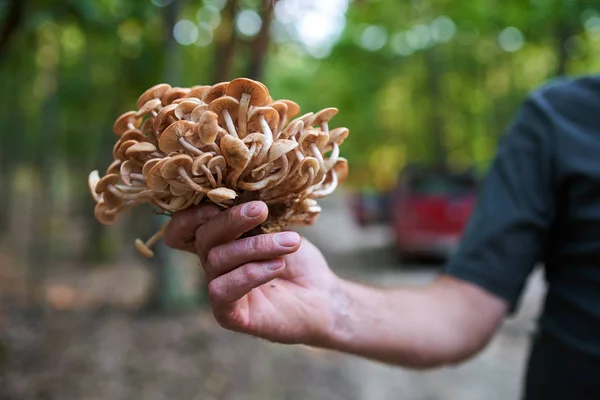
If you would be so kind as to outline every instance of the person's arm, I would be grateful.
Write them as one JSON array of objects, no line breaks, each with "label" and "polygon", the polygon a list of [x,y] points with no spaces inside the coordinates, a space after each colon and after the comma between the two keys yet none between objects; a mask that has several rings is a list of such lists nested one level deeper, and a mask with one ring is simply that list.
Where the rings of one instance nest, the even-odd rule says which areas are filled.
[{"label": "person's arm", "polygon": [[329,343],[324,343],[325,347],[396,365],[414,368],[427,368],[462,362],[474,355],[487,344],[502,321],[507,311],[507,304],[499,298],[488,293],[476,286],[448,276],[442,276],[430,285],[422,288],[376,288],[346,281],[341,281],[341,289],[335,303],[335,314]]},{"label": "person's arm", "polygon": [[342,280],[331,271],[318,249],[295,233],[266,234],[242,239],[237,238],[267,220],[268,207],[263,202],[250,202],[222,212],[215,206],[206,205],[176,213],[166,232],[165,241],[169,246],[198,253],[208,281],[208,293],[216,319],[223,327],[281,343],[300,343],[342,351],[401,366],[422,368],[460,362],[477,353],[490,339],[508,310],[514,309],[527,277],[542,252],[545,238],[554,217],[554,198],[552,173],[553,151],[552,132],[539,103],[534,99],[527,102],[502,144],[479,197],[478,204],[457,254],[450,261],[445,275],[426,288],[374,288]]}]

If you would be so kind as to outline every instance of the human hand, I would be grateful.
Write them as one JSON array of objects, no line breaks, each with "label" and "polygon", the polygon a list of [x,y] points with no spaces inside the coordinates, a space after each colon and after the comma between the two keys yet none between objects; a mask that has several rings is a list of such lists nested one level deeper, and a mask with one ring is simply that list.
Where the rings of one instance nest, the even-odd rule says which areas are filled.
[{"label": "human hand", "polygon": [[277,342],[322,345],[326,342],[336,319],[334,310],[338,302],[339,280],[329,268],[323,256],[315,246],[295,232],[283,232],[238,239],[241,235],[266,221],[269,208],[262,202],[256,201],[243,204],[224,211],[213,205],[203,205],[176,213],[165,234],[165,242],[168,246],[197,254],[205,271],[211,305],[216,319],[224,328],[253,335]]}]

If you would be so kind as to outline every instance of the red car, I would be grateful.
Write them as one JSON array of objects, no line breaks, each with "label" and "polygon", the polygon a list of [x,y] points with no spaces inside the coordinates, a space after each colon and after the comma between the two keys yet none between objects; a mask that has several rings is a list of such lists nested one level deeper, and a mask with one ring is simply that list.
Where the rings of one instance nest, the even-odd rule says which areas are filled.
[{"label": "red car", "polygon": [[390,198],[389,211],[391,218],[391,226],[394,233],[396,246],[404,257],[416,257],[420,256],[440,258],[445,259],[455,250],[472,211],[476,198],[477,182],[474,176],[468,173],[452,173],[445,170],[422,169],[406,171],[402,175],[399,185]]}]

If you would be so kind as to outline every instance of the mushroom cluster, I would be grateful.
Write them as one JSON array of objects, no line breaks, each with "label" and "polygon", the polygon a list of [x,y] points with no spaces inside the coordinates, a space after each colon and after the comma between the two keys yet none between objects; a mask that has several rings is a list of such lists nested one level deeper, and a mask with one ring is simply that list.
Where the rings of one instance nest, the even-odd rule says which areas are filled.
[{"label": "mushroom cluster", "polygon": [[[288,225],[312,225],[321,211],[316,199],[330,195],[348,176],[348,161],[339,155],[339,147],[350,132],[345,128],[330,129],[328,122],[339,112],[334,107],[296,117],[301,109],[294,101],[272,99],[266,86],[255,80],[240,78],[210,86],[173,87],[167,84],[158,84],[144,92],[137,101],[137,110],[124,113],[115,121],[113,129],[118,138],[113,150],[113,160],[103,177],[95,170],[89,176],[90,191],[96,203],[95,216],[100,223],[107,225],[114,223],[119,214],[139,204],[148,203],[156,208],[156,212],[167,215],[202,202],[211,202],[223,208],[254,200],[263,200],[269,207],[269,216],[266,222],[248,235],[277,231]],[[147,241],[135,240],[136,249],[144,256],[153,257],[152,246],[163,234],[166,224]]]}]

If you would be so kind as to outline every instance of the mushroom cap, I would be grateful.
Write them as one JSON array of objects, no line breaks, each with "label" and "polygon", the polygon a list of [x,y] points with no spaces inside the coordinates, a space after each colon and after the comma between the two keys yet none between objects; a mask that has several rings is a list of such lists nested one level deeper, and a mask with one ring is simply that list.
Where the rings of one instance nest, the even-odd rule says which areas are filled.
[{"label": "mushroom cap", "polygon": [[250,160],[250,152],[249,150],[243,141],[230,135],[226,135],[221,138],[220,143],[220,147],[227,164],[236,170],[244,169]]},{"label": "mushroom cap", "polygon": [[227,165],[225,158],[222,156],[215,156],[217,157],[213,157],[208,161],[207,166],[207,167],[211,172],[212,173],[216,173],[218,168],[221,170],[225,169]]},{"label": "mushroom cap", "polygon": [[202,165],[205,165],[212,159],[213,155],[209,153],[205,153],[203,154],[195,157],[193,161],[192,172],[192,174],[196,176],[200,176],[204,174],[204,172],[201,168]]},{"label": "mushroom cap", "polygon": [[163,158],[152,167],[148,172],[146,179],[146,184],[149,189],[155,192],[161,192],[168,187],[168,183],[166,181],[162,176],[161,172],[163,164],[170,158]]},{"label": "mushroom cap", "polygon": [[242,141],[246,144],[256,143],[255,142],[263,144],[265,140],[265,135],[261,132],[253,132],[244,137]]},{"label": "mushroom cap", "polygon": [[297,120],[301,120],[304,122],[304,126],[306,127],[310,127],[310,124],[314,115],[314,113],[313,112],[309,112],[305,114],[304,114],[301,116],[296,118]]},{"label": "mushroom cap", "polygon": [[[179,119],[184,119],[191,120],[191,115],[190,115],[195,108],[199,106],[200,105],[196,102],[188,100],[184,100],[177,105],[174,112],[175,116]],[[186,117],[188,118],[183,118]]]},{"label": "mushroom cap", "polygon": [[189,89],[185,88],[177,87],[172,87],[163,93],[161,97],[161,101],[163,105],[164,106],[165,106],[171,103],[176,99],[184,97],[189,93]]},{"label": "mushroom cap", "polygon": [[304,123],[301,119],[297,119],[288,124],[288,125],[282,132],[280,136],[282,138],[287,138],[296,137],[304,128]]},{"label": "mushroom cap", "polygon": [[268,106],[275,109],[278,113],[280,117],[281,120],[282,118],[287,117],[288,107],[287,109],[287,104],[280,100],[279,100],[269,104]]},{"label": "mushroom cap", "polygon": [[103,177],[96,183],[95,190],[97,194],[100,194],[108,190],[107,189],[108,185],[114,185],[118,184],[120,178],[118,174],[108,174]]},{"label": "mushroom cap", "polygon": [[200,104],[193,110],[190,116],[190,120],[193,122],[197,122],[200,120],[201,116],[204,112],[208,110],[208,105],[204,104]]},{"label": "mushroom cap", "polygon": [[154,158],[145,162],[142,168],[142,174],[145,178],[147,177],[149,172],[157,163],[162,161],[164,159],[162,158]]},{"label": "mushroom cap", "polygon": [[226,90],[226,94],[240,100],[244,94],[250,95],[249,105],[260,106],[265,104],[269,95],[268,89],[263,84],[253,80],[245,78],[237,78],[230,82]]},{"label": "mushroom cap", "polygon": [[110,191],[105,191],[107,192],[103,192],[102,197],[103,201],[106,205],[108,207],[112,209],[115,209],[122,205],[123,201],[123,199],[117,195]]},{"label": "mushroom cap", "polygon": [[314,143],[317,143],[317,141],[319,137],[319,131],[318,131],[314,129],[305,129],[298,140],[298,142],[301,147],[304,151],[308,151],[310,145]]},{"label": "mushroom cap", "polygon": [[131,183],[130,175],[136,168],[136,167],[131,161],[127,160],[126,160],[121,164],[120,171],[120,176],[121,180],[124,184],[128,186],[132,186],[132,181]]},{"label": "mushroom cap", "polygon": [[119,135],[119,136],[129,129],[128,124],[131,123],[134,127],[138,128],[141,123],[141,118],[136,116],[136,111],[130,111],[125,113],[124,113],[117,118],[113,126],[113,130],[115,134]]},{"label": "mushroom cap", "polygon": [[184,154],[181,154],[170,158],[162,165],[161,174],[163,178],[167,179],[171,179],[175,178],[179,176],[179,168],[182,167],[187,171],[191,171],[193,163],[193,159],[189,156]]},{"label": "mushroom cap", "polygon": [[179,105],[173,104],[168,104],[162,108],[154,119],[153,124],[153,131],[159,132],[166,128],[167,126],[176,121],[175,110]]},{"label": "mushroom cap", "polygon": [[317,133],[318,135],[316,140],[316,144],[319,149],[320,150],[324,150],[329,142],[330,138],[329,134],[326,133],[322,131],[318,130]]},{"label": "mushroom cap", "polygon": [[299,114],[300,110],[300,106],[296,103],[290,100],[286,100],[284,99],[278,101],[287,105],[287,118],[290,119],[294,117]]},{"label": "mushroom cap", "polygon": [[347,128],[343,127],[339,127],[329,131],[330,140],[331,142],[335,142],[339,145],[341,145],[348,136],[349,135],[349,131]]},{"label": "mushroom cap", "polygon": [[324,122],[328,122],[331,119],[338,113],[338,109],[334,107],[330,107],[332,108],[326,108],[321,110],[314,114],[311,122],[310,125],[316,124],[319,125]]},{"label": "mushroom cap", "polygon": [[215,202],[221,202],[234,199],[237,197],[237,193],[234,190],[222,187],[211,190],[207,194],[209,199]]},{"label": "mushroom cap", "polygon": [[152,143],[146,142],[137,142],[131,146],[125,151],[125,155],[129,157],[137,157],[155,152],[157,151],[156,147]]},{"label": "mushroom cap", "polygon": [[305,176],[307,174],[308,170],[312,168],[315,174],[318,172],[319,168],[319,163],[317,159],[313,157],[306,157],[300,162],[299,173],[301,176]]},{"label": "mushroom cap", "polygon": [[94,214],[96,218],[101,224],[105,225],[109,225],[113,224],[116,220],[117,215],[115,210],[110,209],[105,203],[100,202],[95,205]]},{"label": "mushroom cap", "polygon": [[272,162],[284,155],[298,146],[298,144],[296,141],[287,139],[279,139],[272,144],[269,150],[267,158],[268,163]]},{"label": "mushroom cap", "polygon": [[208,109],[219,116],[219,120],[222,124],[224,120],[223,111],[227,110],[234,121],[237,117],[239,110],[239,101],[231,96],[223,96],[212,101],[208,107]]},{"label": "mushroom cap", "polygon": [[219,123],[218,125],[219,116],[213,111],[208,110],[202,113],[196,126],[195,127],[195,131],[199,136],[201,141],[205,144],[209,144],[214,142],[218,134],[219,130]]},{"label": "mushroom cap", "polygon": [[274,108],[270,107],[257,107],[252,110],[249,116],[248,123],[248,131],[262,131],[262,126],[260,122],[260,116],[263,116],[272,131],[276,130],[279,123],[279,114]]},{"label": "mushroom cap", "polygon": [[225,95],[228,88],[229,82],[221,82],[214,85],[209,89],[205,91],[202,97],[202,101],[207,104],[209,104],[216,99]]},{"label": "mushroom cap", "polygon": [[121,143],[121,144],[118,149],[118,158],[122,160],[128,159],[127,158],[126,151],[131,147],[139,142],[132,140],[128,140],[126,141]]},{"label": "mushroom cap", "polygon": [[[154,117],[152,116],[148,116],[150,117],[146,118],[139,129],[142,133],[142,134],[146,135],[152,133],[153,133],[153,129]],[[150,136],[151,139],[154,136]]]},{"label": "mushroom cap", "polygon": [[198,86],[193,86],[191,87],[189,92],[186,96],[191,98],[191,97],[200,99],[201,100],[204,93],[212,87],[209,85],[196,85]]},{"label": "mushroom cap", "polygon": [[96,191],[95,191],[98,181],[99,183],[100,178],[99,174],[97,170],[93,170],[88,176],[88,186],[91,194],[94,200],[94,201],[98,202],[100,201],[100,197]]},{"label": "mushroom cap", "polygon": [[142,255],[147,258],[151,258],[154,256],[154,252],[149,248],[146,245],[143,241],[138,238],[136,239],[135,240],[134,245],[137,251]]},{"label": "mushroom cap", "polygon": [[347,158],[340,157],[338,159],[334,165],[333,170],[336,174],[338,178],[338,183],[339,185],[343,184],[346,180],[348,176],[349,171]]},{"label": "mushroom cap", "polygon": [[193,125],[190,121],[180,120],[173,123],[166,128],[162,133],[159,138],[159,147],[163,152],[168,153],[177,151],[183,148],[182,144],[179,142],[179,138],[184,137],[187,132],[192,129]]},{"label": "mushroom cap", "polygon": [[165,83],[161,83],[154,86],[148,89],[138,98],[137,105],[138,109],[142,107],[142,105],[155,98],[160,99],[163,94],[172,87],[170,85]]},{"label": "mushroom cap", "polygon": [[106,174],[118,174],[120,170],[121,160],[117,158],[109,165],[109,166],[107,169]]},{"label": "mushroom cap", "polygon": [[162,104],[161,100],[157,98],[148,101],[142,105],[139,109],[136,114],[136,116],[141,117],[142,117],[154,110],[160,107]]},{"label": "mushroom cap", "polygon": [[137,129],[130,129],[126,131],[121,135],[121,141],[124,142],[130,140],[134,140],[139,142],[143,142],[147,140],[146,136],[143,134],[141,130]]}]

